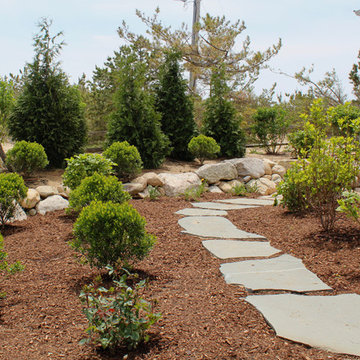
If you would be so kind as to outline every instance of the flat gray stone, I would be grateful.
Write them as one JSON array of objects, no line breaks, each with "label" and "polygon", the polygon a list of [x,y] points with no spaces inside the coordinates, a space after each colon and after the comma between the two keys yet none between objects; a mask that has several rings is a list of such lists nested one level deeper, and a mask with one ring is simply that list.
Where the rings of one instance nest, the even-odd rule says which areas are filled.
[{"label": "flat gray stone", "polygon": [[176,212],[175,214],[181,215],[192,216],[226,216],[227,214],[227,212],[222,210],[215,210],[196,208],[186,208],[188,209],[183,209]]},{"label": "flat gray stone", "polygon": [[279,250],[271,246],[269,242],[244,241],[232,240],[206,240],[202,242],[204,247],[208,250],[215,256],[221,259],[237,258],[246,257],[265,257],[273,255],[279,252]]},{"label": "flat gray stone", "polygon": [[286,254],[275,258],[262,260],[253,260],[222,264],[219,269],[224,276],[227,284],[240,284],[251,290],[286,290],[290,291],[303,292],[323,290],[331,290],[331,288],[320,280],[317,276],[310,271],[306,269],[301,260]]},{"label": "flat gray stone", "polygon": [[345,354],[360,355],[360,295],[352,294],[347,294],[332,296],[307,296],[288,294],[282,294],[280,295],[258,295],[248,296],[245,300],[247,301],[258,309],[275,330],[278,336],[328,351]]},{"label": "flat gray stone", "polygon": [[247,239],[251,238],[256,239],[266,239],[259,235],[250,233],[240,230],[227,219],[222,217],[216,216],[193,216],[191,217],[186,217],[182,218],[178,221],[179,225],[186,229],[182,232],[187,233],[193,235],[202,237],[234,239]]},{"label": "flat gray stone", "polygon": [[268,205],[272,205],[274,204],[274,200],[268,199],[260,199],[240,198],[235,198],[233,199],[228,199],[220,200],[216,200],[216,202],[225,203],[235,204],[242,205],[252,205],[261,206]]},{"label": "flat gray stone", "polygon": [[243,205],[231,204],[227,204],[211,202],[195,202],[190,204],[194,206],[194,207],[206,209],[223,210],[234,210],[250,208],[256,207],[258,206],[250,205]]}]

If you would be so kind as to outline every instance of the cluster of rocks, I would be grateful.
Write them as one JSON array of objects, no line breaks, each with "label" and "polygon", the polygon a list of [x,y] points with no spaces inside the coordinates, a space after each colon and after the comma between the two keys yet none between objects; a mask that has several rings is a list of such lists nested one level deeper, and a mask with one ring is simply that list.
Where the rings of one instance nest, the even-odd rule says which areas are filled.
[{"label": "cluster of rocks", "polygon": [[65,209],[69,206],[68,197],[69,191],[62,186],[57,187],[45,185],[43,185],[35,188],[36,189],[29,188],[26,197],[20,204],[16,209],[15,215],[13,220],[25,220],[28,214],[32,216],[38,213],[43,215],[48,212]]},{"label": "cluster of rocks", "polygon": [[137,197],[144,198],[149,196],[149,186],[156,187],[161,195],[172,196],[180,195],[192,188],[199,186],[204,180],[209,186],[208,191],[220,193],[224,192],[228,193],[232,191],[234,187],[244,184],[248,190],[255,190],[262,195],[270,195],[276,192],[276,187],[282,179],[290,163],[278,164],[268,159],[252,158],[239,158],[224,161],[217,163],[204,165],[194,172],[188,172],[175,174],[171,173],[162,173],[158,174],[152,173],[147,173],[135,179],[130,183],[124,184],[124,188],[132,195]]}]

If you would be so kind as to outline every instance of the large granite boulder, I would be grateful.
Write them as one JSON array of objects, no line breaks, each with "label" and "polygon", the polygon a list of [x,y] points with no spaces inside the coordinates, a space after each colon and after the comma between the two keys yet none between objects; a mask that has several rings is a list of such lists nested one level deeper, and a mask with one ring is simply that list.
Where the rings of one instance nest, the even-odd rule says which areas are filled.
[{"label": "large granite boulder", "polygon": [[163,186],[163,183],[160,178],[156,173],[152,172],[149,172],[144,174],[140,177],[146,180],[147,185],[150,185],[154,187],[159,187]]},{"label": "large granite boulder", "polygon": [[144,183],[141,183],[133,182],[131,183],[124,183],[123,186],[124,191],[126,191],[131,195],[136,195],[143,191],[146,187],[146,184],[144,187]]},{"label": "large granite boulder", "polygon": [[235,159],[227,160],[225,161],[231,163],[236,167],[239,177],[243,177],[250,176],[255,179],[259,178],[265,175],[265,167],[264,163],[262,159],[254,158],[239,158]]},{"label": "large granite boulder", "polygon": [[202,166],[195,172],[199,178],[204,179],[210,184],[218,183],[221,180],[232,180],[237,178],[237,169],[232,163],[228,162],[223,162],[221,163],[211,164],[207,164]]},{"label": "large granite boulder", "polygon": [[28,189],[26,198],[22,200],[21,204],[22,208],[29,209],[31,209],[35,207],[36,205],[40,200],[40,196],[39,192],[34,189]]},{"label": "large granite boulder", "polygon": [[159,173],[159,177],[164,184],[163,188],[164,188],[166,196],[176,196],[182,194],[187,190],[201,185],[201,181],[199,177],[195,173],[191,172],[187,172],[185,173],[174,174],[170,173]]},{"label": "large granite boulder", "polygon": [[50,212],[58,210],[62,210],[68,207],[69,205],[69,201],[63,198],[59,195],[48,196],[45,200],[39,202],[36,206],[36,209],[39,214],[43,215],[47,213],[48,212]]}]

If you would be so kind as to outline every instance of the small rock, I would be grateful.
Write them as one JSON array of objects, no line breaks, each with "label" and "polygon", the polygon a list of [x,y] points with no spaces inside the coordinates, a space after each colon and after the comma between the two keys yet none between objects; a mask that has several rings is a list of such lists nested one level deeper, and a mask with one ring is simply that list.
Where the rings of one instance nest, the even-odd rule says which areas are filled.
[{"label": "small rock", "polygon": [[38,191],[34,189],[29,188],[27,192],[27,194],[26,198],[22,200],[21,204],[22,208],[29,209],[34,208],[36,205],[40,200],[40,195]]},{"label": "small rock", "polygon": [[160,187],[164,185],[160,178],[157,174],[153,172],[148,172],[150,173],[146,173],[141,176],[143,178],[147,181],[147,185],[150,185],[154,187]]},{"label": "small rock", "polygon": [[227,182],[220,182],[220,184],[218,186],[222,192],[229,193],[231,192],[232,188],[232,186]]},{"label": "small rock", "polygon": [[219,187],[215,185],[211,185],[210,187],[209,185],[208,192],[213,193],[223,193],[223,192]]},{"label": "small rock", "polygon": [[26,220],[27,218],[27,216],[25,212],[21,206],[17,203],[16,204],[14,215],[10,220],[9,218],[9,222],[20,221]]},{"label": "small rock", "polygon": [[146,188],[142,185],[144,184],[138,183],[133,182],[131,183],[124,183],[123,186],[124,190],[128,192],[131,195],[135,195],[143,191]]},{"label": "small rock", "polygon": [[277,186],[282,180],[282,179],[280,175],[278,174],[273,174],[271,178],[271,182],[272,180]]},{"label": "small rock", "polygon": [[272,175],[272,167],[276,164],[272,161],[267,159],[263,159],[264,166],[265,170],[265,175]]},{"label": "small rock", "polygon": [[269,180],[273,179],[272,178],[272,176],[270,175],[264,175],[263,178],[265,178]]},{"label": "small rock", "polygon": [[147,186],[147,181],[143,176],[139,176],[141,177],[138,177],[131,181],[131,183],[141,184],[140,185],[142,186],[142,190],[140,191],[143,191]]},{"label": "small rock", "polygon": [[243,182],[246,183],[250,181],[251,180],[251,176],[244,176],[246,177],[242,178]]},{"label": "small rock", "polygon": [[283,178],[286,172],[286,171],[285,167],[284,167],[280,165],[276,165],[272,168],[272,172],[273,174],[277,174],[279,175]]},{"label": "small rock", "polygon": [[28,214],[31,216],[35,216],[37,213],[36,209],[34,208],[33,208],[29,210]]}]

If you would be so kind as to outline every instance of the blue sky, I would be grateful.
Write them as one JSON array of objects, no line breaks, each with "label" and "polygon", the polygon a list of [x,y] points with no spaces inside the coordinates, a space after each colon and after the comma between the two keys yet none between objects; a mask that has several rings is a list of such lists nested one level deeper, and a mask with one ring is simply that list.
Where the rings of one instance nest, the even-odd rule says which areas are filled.
[{"label": "blue sky", "polygon": [[[177,28],[182,21],[191,25],[192,15],[192,2],[185,5],[178,0],[63,0],[0,0],[0,43],[1,47],[0,66],[0,76],[17,72],[26,62],[30,62],[33,56],[32,39],[37,30],[36,25],[41,17],[53,18],[53,31],[64,30],[66,44],[61,55],[62,67],[74,83],[84,71],[90,77],[96,64],[101,66],[107,58],[122,44],[116,31],[123,19],[127,22],[131,30],[137,33],[144,33],[145,27],[135,15],[135,9],[140,9],[150,16],[158,5],[161,11],[160,16],[164,24]],[[360,49],[360,17],[355,16],[353,10],[360,9],[360,0],[240,0],[202,0],[201,7],[202,14],[208,12],[212,15],[225,15],[230,21],[244,20],[247,28],[243,34],[251,36],[253,50],[262,50],[282,38],[283,46],[278,56],[271,61],[270,65],[287,73],[292,74],[304,66],[309,67],[314,64],[315,68],[314,79],[319,80],[325,72],[335,68],[347,92],[351,98],[351,88],[347,77]],[[270,87],[275,80],[280,91],[291,91],[299,87],[294,80],[264,71],[256,88]]]}]

